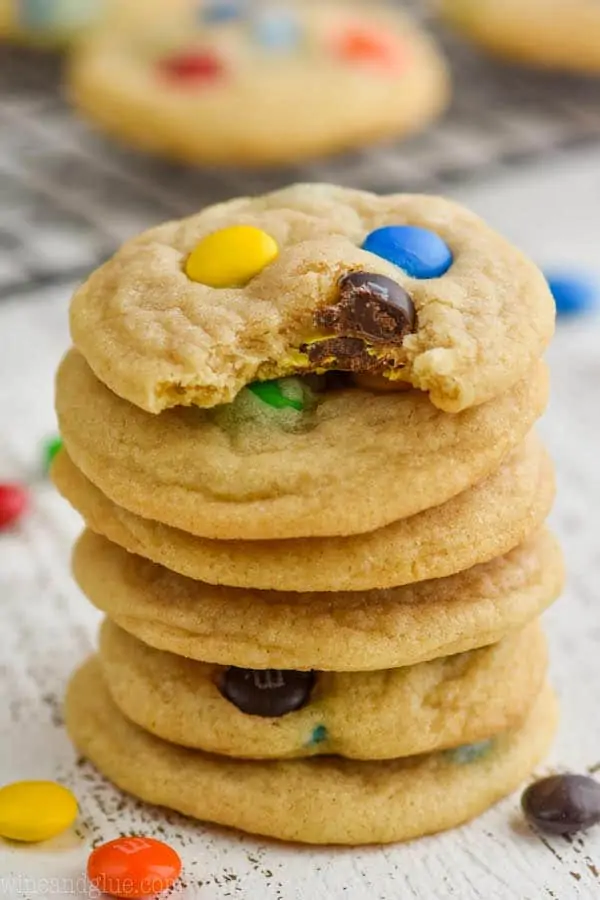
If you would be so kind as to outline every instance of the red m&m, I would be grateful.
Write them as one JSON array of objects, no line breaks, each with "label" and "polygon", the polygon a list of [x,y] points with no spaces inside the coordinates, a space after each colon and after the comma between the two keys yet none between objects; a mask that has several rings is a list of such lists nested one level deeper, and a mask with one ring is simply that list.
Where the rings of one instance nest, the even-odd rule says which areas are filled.
[{"label": "red m&m", "polygon": [[134,836],[116,839],[100,846],[93,851],[88,859],[87,874],[90,882],[101,891],[115,897],[124,898],[138,898],[156,894],[171,887],[180,875],[182,866],[180,857],[173,849],[163,842],[147,837],[138,837]]},{"label": "red m&m", "polygon": [[212,53],[208,51],[190,51],[164,58],[159,64],[161,73],[171,81],[190,84],[191,85],[220,78],[224,73],[224,67],[220,60]]},{"label": "red m&m", "polygon": [[26,489],[21,485],[17,483],[0,483],[0,530],[8,527],[16,523],[26,509],[28,502],[28,495]]}]

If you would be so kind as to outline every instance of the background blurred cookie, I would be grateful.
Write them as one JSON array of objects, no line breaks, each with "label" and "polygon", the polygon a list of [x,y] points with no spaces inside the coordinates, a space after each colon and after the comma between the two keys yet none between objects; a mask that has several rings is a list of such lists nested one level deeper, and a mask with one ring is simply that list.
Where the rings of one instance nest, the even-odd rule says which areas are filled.
[{"label": "background blurred cookie", "polygon": [[443,15],[465,34],[494,53],[530,64],[579,72],[600,73],[600,4],[595,0],[501,0],[441,0]]},{"label": "background blurred cookie", "polygon": [[138,147],[190,162],[252,164],[287,162],[355,146],[384,137],[407,134],[424,126],[445,107],[449,92],[446,65],[432,41],[393,7],[330,2],[287,4],[268,2],[250,4],[241,0],[208,0],[189,4],[187,15],[174,14],[172,8],[148,7],[143,27],[110,29],[95,33],[77,50],[70,72],[70,94],[77,107],[110,133]]}]

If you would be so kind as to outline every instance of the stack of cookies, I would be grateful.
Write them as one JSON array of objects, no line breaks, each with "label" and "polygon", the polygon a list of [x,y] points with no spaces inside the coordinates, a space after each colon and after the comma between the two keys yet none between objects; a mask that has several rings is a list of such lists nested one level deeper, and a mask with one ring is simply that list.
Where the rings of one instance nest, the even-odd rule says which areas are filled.
[{"label": "stack of cookies", "polygon": [[474,215],[445,199],[411,195],[381,196],[321,184],[296,186],[261,197],[237,199],[154,229],[127,244],[76,292],[71,311],[72,349],[60,365],[56,405],[65,448],[55,461],[53,480],[88,525],[74,551],[74,574],[88,599],[106,614],[98,654],[77,672],[67,694],[67,726],[76,745],[112,782],[143,799],[206,820],[297,842],[355,844],[402,840],[458,825],[514,789],[546,753],[556,725],[555,701],[546,683],[547,651],[537,618],[558,594],[564,580],[559,547],[543,526],[553,498],[553,467],[532,428],[546,406],[549,378],[540,357],[554,330],[554,307],[546,283],[533,264]]}]

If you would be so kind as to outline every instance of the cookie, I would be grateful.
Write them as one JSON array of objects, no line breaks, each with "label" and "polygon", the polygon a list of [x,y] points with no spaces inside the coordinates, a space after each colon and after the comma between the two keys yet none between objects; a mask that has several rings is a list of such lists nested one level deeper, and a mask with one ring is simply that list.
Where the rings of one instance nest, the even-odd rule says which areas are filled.
[{"label": "cookie", "polygon": [[527,377],[554,333],[554,303],[544,277],[533,264],[475,215],[443,198],[414,195],[383,196],[322,184],[294,186],[257,198],[242,198],[208,208],[193,217],[154,228],[128,243],[79,288],[71,304],[72,339],[99,379],[117,394],[153,414],[173,406],[199,405],[206,408],[231,402],[250,383],[318,370],[338,369],[379,374],[428,392],[433,405],[454,413],[497,397]]},{"label": "cookie", "polygon": [[301,539],[281,541],[215,541],[196,538],[181,531],[136,516],[113,504],[80,473],[63,451],[54,462],[53,479],[62,493],[83,516],[91,528],[117,544],[191,578],[213,584],[281,591],[353,591],[390,587],[450,575],[508,552],[540,528],[551,507],[554,496],[554,478],[552,464],[534,434],[501,468],[479,484],[440,506],[367,534],[343,538]]},{"label": "cookie", "polygon": [[317,669],[341,672],[397,668],[491,644],[537,617],[559,595],[564,577],[560,551],[554,539],[545,531],[504,556],[454,576],[383,591],[340,593],[307,593],[265,592],[216,587],[185,578],[123,550],[91,532],[84,532],[74,549],[73,566],[75,578],[88,599],[125,630],[151,646],[200,661],[251,668]]},{"label": "cookie", "polygon": [[332,757],[277,762],[237,760],[178,747],[153,736],[128,721],[114,704],[103,681],[98,660],[91,660],[76,674],[69,687],[66,705],[66,726],[78,750],[119,787],[150,803],[174,809],[188,816],[285,840],[321,844],[375,844],[406,840],[455,826],[476,816],[520,785],[547,751],[556,727],[556,701],[548,688],[543,691],[527,718],[518,728],[496,738],[483,753],[467,762],[464,755],[441,753],[388,761],[363,762]]},{"label": "cookie", "polygon": [[600,72],[600,6],[593,0],[507,0],[442,0],[441,6],[444,17],[464,34],[494,54],[528,64],[567,71],[595,74]]},{"label": "cookie", "polygon": [[540,692],[547,668],[546,644],[538,622],[492,646],[412,666],[371,672],[341,673],[269,669],[261,670],[211,665],[153,649],[106,620],[101,631],[99,655],[104,679],[115,703],[126,717],[154,735],[179,745],[239,758],[278,759],[332,754],[355,759],[390,759],[480,742],[518,725]]},{"label": "cookie", "polygon": [[443,57],[431,39],[399,11],[374,8],[351,12],[343,2],[279,4],[274,1],[258,4],[239,4],[239,14],[226,21],[210,20],[201,4],[190,3],[188,21],[174,23],[171,8],[147,7],[147,17],[137,28],[93,34],[76,52],[68,78],[70,97],[78,109],[113,136],[138,148],[185,162],[248,165],[287,163],[419,130],[443,110],[449,98],[449,76]]},{"label": "cookie", "polygon": [[[89,479],[114,502],[139,515],[202,537],[226,540],[288,538],[354,534],[373,530],[448,500],[496,469],[506,455],[520,443],[545,408],[548,387],[546,371],[542,362],[511,390],[491,402],[452,416],[435,409],[422,391],[373,393],[356,387],[317,390],[295,383],[299,393],[277,396],[301,405],[302,409],[274,407],[251,391],[243,391],[233,404],[215,410],[175,409],[156,417],[119,398],[96,378],[80,353],[73,350],[63,360],[57,378],[56,404],[61,433],[71,458]],[[295,418],[289,427],[286,412]]]}]

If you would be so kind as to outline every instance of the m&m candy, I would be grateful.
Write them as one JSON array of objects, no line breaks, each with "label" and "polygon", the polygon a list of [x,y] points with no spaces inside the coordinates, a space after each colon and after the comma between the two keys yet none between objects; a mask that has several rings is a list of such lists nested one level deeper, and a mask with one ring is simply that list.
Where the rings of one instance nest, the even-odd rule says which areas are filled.
[{"label": "m&m candy", "polygon": [[452,264],[453,258],[451,250],[439,235],[427,229],[415,226],[399,225],[382,227],[370,233],[362,245],[363,249],[392,263],[414,278],[425,279],[439,277],[446,273]]},{"label": "m&m candy", "polygon": [[487,739],[474,743],[464,745],[445,751],[452,761],[460,765],[468,764],[476,761],[487,755],[493,749],[494,743],[493,739]]},{"label": "m&m candy", "polygon": [[77,802],[74,796],[67,788],[50,781],[22,781],[7,785],[0,789],[0,835],[5,838],[25,842],[38,842],[47,840],[61,833],[71,826],[78,814]]},{"label": "m&m candy", "polygon": [[248,389],[264,403],[276,409],[283,409],[290,408],[300,412],[304,409],[304,400],[299,397],[288,396],[281,387],[285,382],[274,380],[273,381],[255,382],[248,385]]},{"label": "m&m candy", "polygon": [[192,86],[203,82],[212,81],[220,77],[224,71],[224,67],[220,60],[210,51],[200,52],[190,51],[164,58],[159,63],[159,69],[162,75],[173,81]]},{"label": "m&m candy", "polygon": [[584,274],[568,273],[560,273],[546,273],[547,281],[554,298],[558,315],[563,317],[581,314],[589,311],[599,304],[600,296],[600,289],[592,277]]},{"label": "m&m candy", "polygon": [[246,4],[241,0],[204,0],[200,8],[200,17],[201,21],[207,24],[219,24],[236,20],[244,14]]},{"label": "m&m candy", "polygon": [[570,834],[586,830],[600,823],[600,783],[590,776],[566,773],[546,777],[531,784],[523,793],[521,800],[522,809],[528,822],[541,831],[556,834]]},{"label": "m&m candy", "polygon": [[0,529],[7,528],[16,523],[25,511],[28,504],[28,495],[26,489],[21,485],[17,483],[0,483]]},{"label": "m&m candy", "polygon": [[261,670],[246,669],[232,666],[225,670],[217,686],[221,694],[239,710],[247,715],[270,718],[278,718],[300,709],[309,703],[311,694],[316,682],[316,674],[312,671],[278,670],[273,669]]},{"label": "m&m candy", "polygon": [[43,447],[43,452],[44,468],[47,472],[49,470],[54,459],[62,447],[62,439],[58,436],[50,438],[46,441]]},{"label": "m&m candy", "polygon": [[382,66],[386,69],[399,69],[404,67],[405,60],[402,48],[393,37],[382,31],[366,28],[354,27],[348,29],[340,36],[335,39],[335,50],[342,59],[375,65]]},{"label": "m&m candy", "polygon": [[241,287],[258,274],[278,256],[279,250],[276,241],[267,233],[256,227],[245,225],[237,225],[224,228],[206,236],[199,242],[189,255],[185,265],[185,272],[191,280],[216,288]]},{"label": "m&m candy", "polygon": [[121,898],[138,898],[156,894],[171,887],[180,875],[182,867],[181,860],[176,851],[166,844],[153,838],[132,836],[116,839],[100,846],[93,851],[88,859],[87,872],[88,878],[92,885],[107,894]]},{"label": "m&m candy", "polygon": [[287,50],[297,47],[301,40],[301,28],[297,17],[289,10],[275,8],[263,10],[255,14],[252,21],[252,35],[259,44],[270,50]]}]

